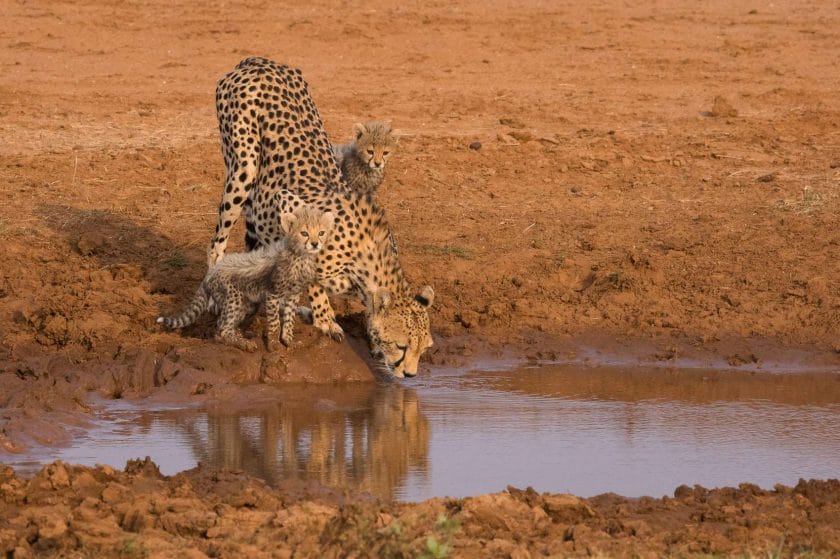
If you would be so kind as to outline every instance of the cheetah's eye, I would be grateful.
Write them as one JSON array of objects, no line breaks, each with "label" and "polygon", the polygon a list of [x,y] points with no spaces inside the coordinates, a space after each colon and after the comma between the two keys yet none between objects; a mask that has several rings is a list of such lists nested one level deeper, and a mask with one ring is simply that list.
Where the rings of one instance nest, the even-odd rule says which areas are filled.
[{"label": "cheetah's eye", "polygon": [[383,152],[383,156],[388,156],[390,153],[390,151],[386,150],[384,151]]},{"label": "cheetah's eye", "polygon": [[309,233],[305,231],[302,231],[301,234],[304,238],[308,238],[309,237]]},{"label": "cheetah's eye", "polygon": [[373,156],[374,152],[372,149],[367,149],[366,152],[369,156]]},{"label": "cheetah's eye", "polygon": [[325,236],[326,232],[324,230],[320,230],[322,231],[319,231],[318,236],[321,237]]}]

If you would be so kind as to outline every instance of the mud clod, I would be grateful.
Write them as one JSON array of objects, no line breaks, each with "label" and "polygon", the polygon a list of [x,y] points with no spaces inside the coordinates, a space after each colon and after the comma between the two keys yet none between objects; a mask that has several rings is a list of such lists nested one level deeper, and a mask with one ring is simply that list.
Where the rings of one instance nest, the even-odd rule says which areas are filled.
[{"label": "mud clod", "polygon": [[703,113],[704,116],[713,117],[738,117],[738,112],[726,98],[719,95],[714,98],[711,109]]}]

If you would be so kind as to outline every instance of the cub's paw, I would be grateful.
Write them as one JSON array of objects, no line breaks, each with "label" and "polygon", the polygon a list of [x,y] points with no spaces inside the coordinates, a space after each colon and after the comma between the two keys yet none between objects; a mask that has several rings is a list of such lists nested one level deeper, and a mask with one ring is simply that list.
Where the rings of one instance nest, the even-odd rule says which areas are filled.
[{"label": "cub's paw", "polygon": [[257,344],[251,340],[247,340],[243,338],[239,340],[233,344],[237,348],[247,352],[253,352],[257,350]]},{"label": "cub's paw", "polygon": [[222,336],[218,338],[222,342],[247,352],[254,352],[257,348],[257,344],[253,340],[249,340],[239,335],[235,336]]}]

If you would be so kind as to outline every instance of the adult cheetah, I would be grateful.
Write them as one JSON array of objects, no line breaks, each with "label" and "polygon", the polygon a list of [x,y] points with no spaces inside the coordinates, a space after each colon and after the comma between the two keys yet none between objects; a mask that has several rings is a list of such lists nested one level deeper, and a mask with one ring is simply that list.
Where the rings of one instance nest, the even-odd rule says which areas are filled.
[{"label": "adult cheetah", "polygon": [[207,258],[211,265],[224,254],[231,228],[244,208],[246,217],[246,243],[249,249],[270,244],[283,236],[278,217],[305,203],[337,217],[330,239],[317,260],[317,284],[308,289],[315,327],[338,340],[344,335],[326,295],[355,291],[365,303],[367,329],[372,353],[395,377],[414,376],[422,353],[432,344],[427,308],[433,303],[434,291],[427,285],[416,294],[411,291],[400,264],[384,212],[371,195],[352,190],[342,179],[319,115],[300,71],[264,58],[247,58],[220,80],[216,92],[216,106],[226,170],[225,188],[219,208],[220,216]]}]

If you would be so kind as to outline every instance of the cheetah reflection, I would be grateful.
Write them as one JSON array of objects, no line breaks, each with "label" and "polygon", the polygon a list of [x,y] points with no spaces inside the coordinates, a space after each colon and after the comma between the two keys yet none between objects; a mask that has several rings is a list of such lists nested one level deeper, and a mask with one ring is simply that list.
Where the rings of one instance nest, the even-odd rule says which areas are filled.
[{"label": "cheetah reflection", "polygon": [[281,401],[261,410],[237,415],[207,414],[205,430],[202,419],[182,419],[177,422],[187,431],[196,460],[216,468],[241,469],[274,485],[285,479],[314,480],[326,485],[392,498],[409,471],[426,474],[430,425],[420,410],[416,394],[411,390],[395,385],[373,385],[326,387],[296,387]]}]

